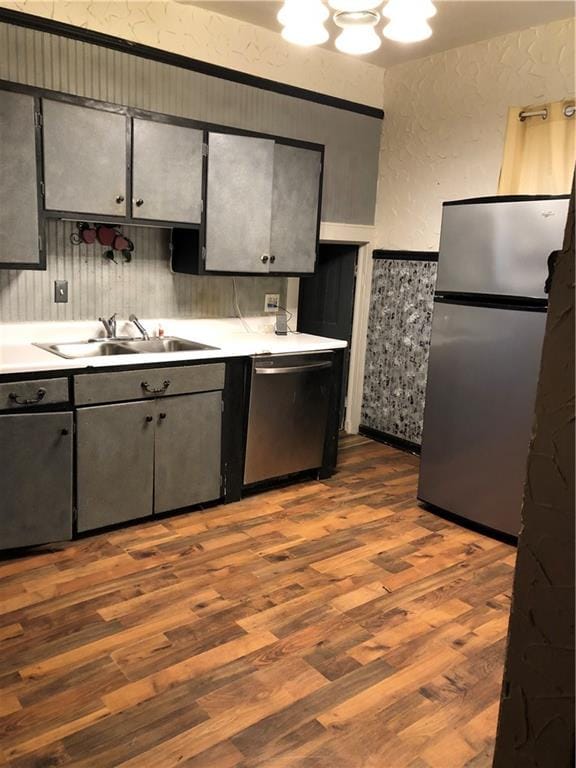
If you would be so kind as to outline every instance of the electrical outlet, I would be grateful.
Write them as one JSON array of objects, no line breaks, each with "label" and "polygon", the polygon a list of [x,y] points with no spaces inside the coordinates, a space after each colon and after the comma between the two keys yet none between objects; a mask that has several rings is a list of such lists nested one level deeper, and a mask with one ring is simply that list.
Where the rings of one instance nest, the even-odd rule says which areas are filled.
[{"label": "electrical outlet", "polygon": [[264,311],[267,313],[276,313],[279,308],[280,294],[265,294],[265,302]]}]

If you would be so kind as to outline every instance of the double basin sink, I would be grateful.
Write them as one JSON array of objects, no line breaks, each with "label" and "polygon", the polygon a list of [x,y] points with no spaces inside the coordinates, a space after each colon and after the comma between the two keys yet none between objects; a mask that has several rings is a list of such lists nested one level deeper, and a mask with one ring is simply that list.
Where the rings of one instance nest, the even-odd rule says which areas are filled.
[{"label": "double basin sink", "polygon": [[210,350],[214,350],[219,348],[175,337],[156,337],[148,339],[107,339],[79,342],[47,344],[38,344],[34,345],[52,353],[68,359],[117,355],[167,353]]}]

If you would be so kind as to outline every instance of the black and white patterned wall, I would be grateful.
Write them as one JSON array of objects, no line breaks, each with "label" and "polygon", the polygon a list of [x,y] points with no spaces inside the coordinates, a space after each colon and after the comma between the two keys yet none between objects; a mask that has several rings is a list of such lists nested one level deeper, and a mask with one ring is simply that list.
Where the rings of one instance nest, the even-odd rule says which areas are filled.
[{"label": "black and white patterned wall", "polygon": [[361,422],[364,426],[413,443],[420,444],[423,420],[428,360],[433,310],[433,299],[437,270],[437,253],[416,253],[410,258],[411,252],[393,253],[388,259],[383,252],[375,252],[371,294]]}]

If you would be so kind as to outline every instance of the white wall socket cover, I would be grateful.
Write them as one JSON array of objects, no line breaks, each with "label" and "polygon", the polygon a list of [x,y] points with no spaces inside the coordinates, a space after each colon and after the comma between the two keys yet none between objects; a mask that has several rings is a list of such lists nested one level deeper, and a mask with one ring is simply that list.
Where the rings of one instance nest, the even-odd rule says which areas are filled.
[{"label": "white wall socket cover", "polygon": [[278,312],[279,306],[280,294],[265,294],[265,300],[264,311],[267,313],[273,313]]}]

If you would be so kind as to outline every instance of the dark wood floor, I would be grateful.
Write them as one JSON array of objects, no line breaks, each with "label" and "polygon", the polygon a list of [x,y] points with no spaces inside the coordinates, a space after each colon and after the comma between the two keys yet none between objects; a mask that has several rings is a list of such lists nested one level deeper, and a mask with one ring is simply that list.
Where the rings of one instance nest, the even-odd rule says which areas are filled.
[{"label": "dark wood floor", "polygon": [[415,499],[418,459],[358,436],[343,439],[339,472],[329,481],[305,483],[251,497],[241,502],[112,532],[0,562],[0,765],[31,768],[54,766],[157,768],[249,768],[489,768],[491,761],[515,553],[513,548],[451,524],[420,508]]}]

